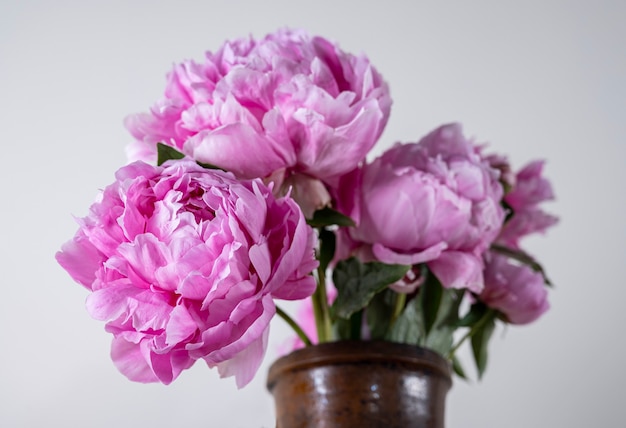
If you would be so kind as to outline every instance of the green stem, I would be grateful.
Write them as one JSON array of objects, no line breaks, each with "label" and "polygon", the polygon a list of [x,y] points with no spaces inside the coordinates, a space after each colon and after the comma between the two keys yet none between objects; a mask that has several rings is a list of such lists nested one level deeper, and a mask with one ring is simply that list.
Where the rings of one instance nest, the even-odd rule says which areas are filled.
[{"label": "green stem", "polygon": [[394,306],[389,327],[391,328],[404,309],[406,303],[407,295],[404,293],[396,293]]},{"label": "green stem", "polygon": [[328,300],[325,283],[325,274],[324,269],[320,266],[317,270],[318,285],[312,297],[313,306],[318,336],[319,343],[327,342],[331,340],[332,333]]},{"label": "green stem", "polygon": [[319,284],[311,297],[315,323],[316,327],[316,330],[318,334],[318,340],[322,338],[323,324],[322,305],[320,295],[318,291],[319,287]]},{"label": "green stem", "polygon": [[462,344],[468,339],[474,336],[485,324],[496,316],[496,311],[493,309],[488,309],[482,316],[462,338],[452,347],[448,354],[447,358],[452,359],[455,353]]},{"label": "green stem", "polygon": [[280,307],[276,306],[276,310],[278,315],[290,326],[304,343],[307,346],[311,346],[312,344],[310,339],[302,329],[287,313],[283,311]]}]

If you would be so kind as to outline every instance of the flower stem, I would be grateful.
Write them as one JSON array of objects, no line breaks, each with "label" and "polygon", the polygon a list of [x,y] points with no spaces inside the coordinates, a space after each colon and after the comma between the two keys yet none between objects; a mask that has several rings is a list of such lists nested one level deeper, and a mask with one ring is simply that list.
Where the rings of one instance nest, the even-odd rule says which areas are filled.
[{"label": "flower stem", "polygon": [[397,293],[395,297],[395,302],[391,318],[390,325],[390,329],[394,324],[395,322],[402,312],[404,308],[406,303],[407,295],[404,293]]},{"label": "flower stem", "polygon": [[332,332],[330,318],[330,313],[329,309],[325,283],[325,273],[323,268],[319,267],[317,270],[318,285],[312,297],[313,306],[319,343],[327,342],[331,340]]},{"label": "flower stem", "polygon": [[496,311],[493,309],[488,309],[482,316],[462,338],[452,347],[447,356],[448,359],[451,360],[458,349],[466,340],[474,336],[485,324],[496,316]]},{"label": "flower stem", "polygon": [[276,310],[278,315],[293,329],[298,336],[304,343],[307,346],[313,345],[310,339],[302,329],[287,313],[283,311],[280,307],[276,306]]}]

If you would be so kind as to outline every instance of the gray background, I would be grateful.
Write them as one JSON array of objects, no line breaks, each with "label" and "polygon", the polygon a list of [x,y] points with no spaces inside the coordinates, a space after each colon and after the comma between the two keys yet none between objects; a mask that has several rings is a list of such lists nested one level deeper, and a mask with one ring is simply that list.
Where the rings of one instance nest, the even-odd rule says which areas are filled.
[{"label": "gray background", "polygon": [[625,381],[623,331],[626,294],[624,267],[626,228],[624,136],[626,129],[625,3],[620,1],[427,2],[331,1],[160,1],[88,1],[1,1],[0,6],[0,135],[2,139],[0,258],[0,427],[76,426],[87,427],[273,427],[272,401],[264,386],[266,368],[289,331],[278,318],[273,322],[270,348],[263,367],[251,385],[238,392],[232,379],[221,380],[201,362],[170,386],[133,384],[117,372],[108,357],[110,337],[100,323],[89,318],[83,306],[86,293],[54,261],[53,254],[77,229],[71,215],[84,216],[98,191],[112,181],[114,171],[125,163],[124,147],[131,139],[121,123],[126,114],[146,110],[161,94],[171,63],[189,58],[201,59],[205,50],[215,50],[224,40],[252,34],[259,37],[282,26],[300,27],[338,42],[346,51],[366,53],[389,82],[395,103],[389,123],[376,151],[398,140],[413,141],[441,123],[461,120],[467,134],[489,142],[494,150],[508,154],[517,167],[536,157],[548,159],[547,170],[559,200],[546,207],[563,219],[546,237],[531,238],[525,245],[544,263],[556,287],[550,295],[552,310],[534,325],[499,330],[491,346],[491,362],[482,382],[456,381],[447,403],[448,428],[622,426]]}]

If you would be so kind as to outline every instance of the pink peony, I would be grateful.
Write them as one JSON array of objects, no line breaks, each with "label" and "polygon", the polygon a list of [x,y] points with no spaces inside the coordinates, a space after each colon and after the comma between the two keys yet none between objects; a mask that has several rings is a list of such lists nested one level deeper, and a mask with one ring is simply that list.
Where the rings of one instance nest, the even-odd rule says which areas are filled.
[{"label": "pink peony", "polygon": [[515,181],[511,191],[504,196],[504,201],[513,209],[513,217],[506,223],[498,242],[518,249],[520,239],[532,233],[542,232],[557,223],[558,219],[542,210],[539,206],[542,202],[553,200],[554,196],[550,182],[542,176],[544,161],[533,161],[523,168],[516,174]]},{"label": "pink peony", "polygon": [[[348,174],[342,181],[342,185],[356,188],[356,200],[340,199],[351,192],[340,188],[338,206],[351,213],[359,225],[346,231],[341,236],[339,255],[358,254],[363,259],[375,259],[387,263],[410,264],[426,263],[445,287],[466,288],[479,293],[482,288],[482,255],[499,233],[505,215],[500,203],[503,191],[498,179],[499,175],[480,155],[476,147],[463,136],[460,125],[453,124],[440,127],[423,138],[419,143],[396,145],[357,173]],[[404,291],[411,292],[411,286]]]},{"label": "pink peony", "polygon": [[126,119],[126,125],[136,140],[129,148],[130,158],[152,161],[156,158],[156,142],[162,142],[172,146],[199,161],[218,166],[244,179],[260,177],[276,183],[276,191],[283,194],[290,185],[294,190],[293,197],[299,202],[307,216],[330,201],[330,196],[321,182],[347,172],[363,160],[382,132],[389,116],[391,101],[387,86],[365,56],[352,56],[321,37],[312,37],[301,31],[281,30],[258,41],[250,38],[227,42],[214,53],[208,51],[204,62],[187,61],[177,65],[169,74],[164,98],[156,103],[149,113],[133,115]]},{"label": "pink peony", "polygon": [[201,168],[194,162],[186,160],[165,163],[163,167],[155,167],[137,161],[116,172],[116,182],[106,188],[87,216],[79,221],[80,227],[74,239],[65,244],[56,259],[76,281],[92,291],[87,300],[87,308],[92,317],[106,322],[106,330],[114,335],[111,354],[118,369],[131,380],[143,382],[159,381],[168,384],[198,359],[204,359],[210,367],[217,366],[222,376],[234,375],[239,388],[248,383],[258,368],[265,352],[269,322],[275,312],[274,299],[302,299],[312,294],[316,284],[310,273],[317,265],[314,255],[314,235],[294,201],[289,198],[274,199],[270,190],[259,180],[241,182],[230,174]]},{"label": "pink peony", "polygon": [[535,320],[548,310],[547,291],[543,277],[540,273],[533,271],[530,267],[517,264],[507,257],[489,252],[486,256],[486,265],[484,275],[485,287],[479,298],[488,306],[496,309],[505,315],[507,321],[513,324],[526,324]]}]

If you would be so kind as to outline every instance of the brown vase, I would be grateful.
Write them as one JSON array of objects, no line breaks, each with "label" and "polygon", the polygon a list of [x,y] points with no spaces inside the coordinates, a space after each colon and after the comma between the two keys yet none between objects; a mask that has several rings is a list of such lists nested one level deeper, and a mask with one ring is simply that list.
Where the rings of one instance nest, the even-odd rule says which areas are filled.
[{"label": "brown vase", "polygon": [[276,408],[277,428],[297,428],[304,427],[327,428],[401,427],[444,428],[445,397],[451,386],[451,370],[447,361],[437,353],[416,346],[380,341],[339,341],[309,347],[295,351],[277,360],[269,369],[267,387],[274,397]]}]

